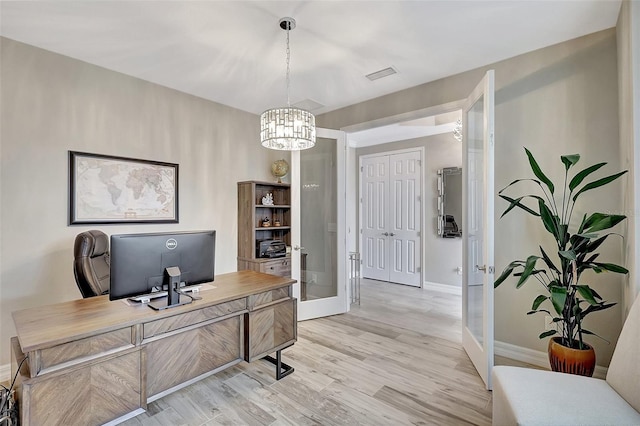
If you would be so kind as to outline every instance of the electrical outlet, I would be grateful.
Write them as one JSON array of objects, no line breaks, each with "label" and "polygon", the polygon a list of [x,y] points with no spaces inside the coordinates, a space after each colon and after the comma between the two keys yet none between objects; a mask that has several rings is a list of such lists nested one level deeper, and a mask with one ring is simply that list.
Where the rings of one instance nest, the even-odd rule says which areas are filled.
[{"label": "electrical outlet", "polygon": [[544,317],[545,323],[545,331],[553,330],[556,329],[556,325],[553,321],[553,319],[551,316],[547,315]]}]

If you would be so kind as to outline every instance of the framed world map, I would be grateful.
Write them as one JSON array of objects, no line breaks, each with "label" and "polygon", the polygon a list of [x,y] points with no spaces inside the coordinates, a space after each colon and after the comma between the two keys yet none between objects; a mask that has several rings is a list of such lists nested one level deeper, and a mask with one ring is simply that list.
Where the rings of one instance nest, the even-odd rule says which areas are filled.
[{"label": "framed world map", "polygon": [[178,164],[144,160],[79,152],[69,150],[69,224],[149,223],[178,223]]}]

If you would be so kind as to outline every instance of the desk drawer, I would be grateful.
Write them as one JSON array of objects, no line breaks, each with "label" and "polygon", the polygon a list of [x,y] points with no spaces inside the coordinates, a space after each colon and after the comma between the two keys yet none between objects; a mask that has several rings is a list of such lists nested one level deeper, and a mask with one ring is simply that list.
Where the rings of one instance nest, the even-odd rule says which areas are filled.
[{"label": "desk drawer", "polygon": [[249,312],[246,316],[248,317],[248,328],[245,334],[245,360],[251,362],[266,355],[289,345],[297,340],[297,316],[296,299],[289,299],[261,309]]},{"label": "desk drawer", "polygon": [[249,310],[253,310],[265,305],[271,304],[278,301],[288,299],[290,296],[290,286],[287,286],[273,290],[252,295],[248,296],[248,306]]},{"label": "desk drawer", "polygon": [[39,377],[22,382],[19,398],[20,398],[21,424],[25,426],[50,425],[101,425],[147,405],[142,399],[143,392],[140,372],[141,364],[141,355],[139,350],[132,350],[118,356],[105,357],[84,365],[62,370],[57,373]]},{"label": "desk drawer", "polygon": [[74,361],[82,362],[115,350],[133,347],[131,327],[129,327],[105,333],[52,347],[51,348],[43,349],[38,352],[38,359],[35,366],[30,359],[30,365],[32,369],[32,375],[38,375],[48,370],[55,369]]},{"label": "desk drawer", "polygon": [[260,268],[260,272],[263,272],[269,274],[287,277],[291,277],[291,262],[290,258],[282,258],[273,260],[261,263]]},{"label": "desk drawer", "polygon": [[144,331],[143,333],[144,339],[192,325],[205,321],[237,312],[241,311],[246,309],[246,299],[242,298],[197,310],[146,323],[143,326]]},{"label": "desk drawer", "polygon": [[148,398],[180,384],[227,365],[238,362],[242,359],[243,347],[244,315],[240,314],[229,318],[150,342],[145,346],[147,374],[147,394]]}]

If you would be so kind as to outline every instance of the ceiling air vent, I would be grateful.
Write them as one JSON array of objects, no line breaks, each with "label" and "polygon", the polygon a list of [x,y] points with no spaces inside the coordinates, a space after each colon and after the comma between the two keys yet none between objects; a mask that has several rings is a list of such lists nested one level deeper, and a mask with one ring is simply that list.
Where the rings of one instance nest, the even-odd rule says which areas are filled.
[{"label": "ceiling air vent", "polygon": [[372,81],[386,77],[397,73],[397,72],[393,67],[389,67],[366,75],[367,78]]},{"label": "ceiling air vent", "polygon": [[322,104],[311,99],[306,99],[301,101],[294,104],[293,106],[299,108],[309,111],[313,111],[323,107],[326,106]]}]

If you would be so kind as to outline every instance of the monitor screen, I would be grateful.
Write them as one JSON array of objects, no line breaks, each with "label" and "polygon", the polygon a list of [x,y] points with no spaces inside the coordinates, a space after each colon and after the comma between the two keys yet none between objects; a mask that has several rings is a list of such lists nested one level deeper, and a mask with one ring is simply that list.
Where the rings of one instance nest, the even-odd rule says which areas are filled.
[{"label": "monitor screen", "polygon": [[214,281],[215,243],[216,232],[212,230],[207,231],[116,235],[111,235],[110,258],[110,300],[114,300],[148,293],[162,289],[164,269],[177,266],[181,271],[180,281],[188,285]]}]

